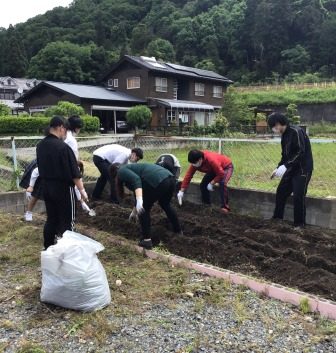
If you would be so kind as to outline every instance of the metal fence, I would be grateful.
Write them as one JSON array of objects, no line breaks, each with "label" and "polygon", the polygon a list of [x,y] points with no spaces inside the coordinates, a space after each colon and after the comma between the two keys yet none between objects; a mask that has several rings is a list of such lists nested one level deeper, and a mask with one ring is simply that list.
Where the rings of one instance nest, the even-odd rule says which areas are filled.
[{"label": "metal fence", "polygon": [[[229,185],[236,187],[269,191],[275,191],[278,180],[271,180],[270,176],[280,160],[281,151],[279,139],[239,139],[168,137],[161,138],[152,136],[133,138],[133,136],[99,136],[95,137],[78,137],[80,159],[83,161],[85,170],[84,181],[95,181],[99,173],[92,161],[92,154],[95,149],[106,144],[117,143],[130,148],[135,147],[141,147],[144,151],[144,162],[155,162],[161,153],[174,153],[180,161],[182,168],[182,177],[188,168],[187,155],[189,150],[194,148],[210,150],[226,154],[232,158],[234,166],[234,173]],[[18,138],[13,139],[9,138],[0,138],[0,191],[17,190],[18,181],[28,163],[35,158],[36,145],[42,137]],[[336,169],[336,141],[330,140],[312,140],[315,169],[308,193],[312,196],[325,197],[336,197],[336,189],[334,173]],[[194,179],[199,181],[203,175],[197,173]]]}]

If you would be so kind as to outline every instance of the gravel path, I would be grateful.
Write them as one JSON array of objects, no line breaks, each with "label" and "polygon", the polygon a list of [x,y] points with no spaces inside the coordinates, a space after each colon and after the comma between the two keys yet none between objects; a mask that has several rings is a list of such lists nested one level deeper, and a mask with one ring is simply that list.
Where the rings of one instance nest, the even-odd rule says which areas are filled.
[{"label": "gravel path", "polygon": [[[97,239],[107,247],[99,256],[106,270],[112,293],[112,304],[103,310],[93,313],[80,313],[44,304],[39,301],[40,285],[39,252],[41,248],[41,222],[30,225],[0,215],[0,334],[0,353],[26,353],[103,352],[130,353],[137,352],[154,353],[165,352],[188,353],[194,352],[253,353],[309,353],[336,353],[336,324],[314,315],[304,315],[298,309],[286,304],[259,296],[250,290],[163,263],[147,259],[126,247],[117,247],[108,243],[108,233],[97,232]],[[115,280],[120,279],[123,283],[117,287]]]}]

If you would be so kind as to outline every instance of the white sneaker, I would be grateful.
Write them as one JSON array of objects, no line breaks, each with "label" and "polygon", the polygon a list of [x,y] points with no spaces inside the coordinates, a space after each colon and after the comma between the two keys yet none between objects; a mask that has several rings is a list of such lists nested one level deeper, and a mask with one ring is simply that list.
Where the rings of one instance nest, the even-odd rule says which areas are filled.
[{"label": "white sneaker", "polygon": [[25,221],[30,222],[34,219],[33,218],[32,212],[28,211],[27,210],[24,216]]}]

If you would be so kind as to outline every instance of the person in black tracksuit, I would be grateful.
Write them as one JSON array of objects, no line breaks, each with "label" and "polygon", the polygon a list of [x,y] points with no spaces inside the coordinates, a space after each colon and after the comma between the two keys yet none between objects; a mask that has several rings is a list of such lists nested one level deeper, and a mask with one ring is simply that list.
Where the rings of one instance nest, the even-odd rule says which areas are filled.
[{"label": "person in black tracksuit", "polygon": [[118,190],[122,195],[124,183],[127,188],[134,192],[136,199],[136,205],[131,214],[130,218],[138,216],[142,231],[142,237],[139,243],[140,246],[149,249],[153,246],[150,230],[151,226],[150,212],[155,202],[158,202],[161,208],[163,209],[172,225],[174,233],[182,234],[181,227],[176,213],[170,204],[175,191],[175,177],[166,169],[156,164],[144,163],[139,164],[132,164],[121,166],[117,173]]},{"label": "person in black tracksuit", "polygon": [[290,124],[285,116],[279,113],[274,113],[269,116],[268,123],[273,132],[281,134],[282,157],[276,170],[275,169],[271,177],[280,177],[281,179],[276,192],[276,204],[273,217],[275,219],[283,219],[284,215],[285,205],[288,197],[293,193],[294,209],[294,227],[299,228],[304,227],[306,222],[306,208],[305,199],[309,182],[311,178],[313,170],[313,157],[309,138],[302,128]]},{"label": "person in black tracksuit", "polygon": [[67,130],[67,121],[62,117],[55,116],[51,120],[49,134],[42,140],[38,144],[36,149],[37,159],[37,163],[42,184],[43,194],[47,215],[47,219],[44,228],[44,245],[45,249],[54,244],[56,235],[62,235],[65,231],[74,229],[76,195],[75,197],[74,186],[77,186],[84,200],[87,200],[87,195],[83,186],[80,173],[75,155],[71,148],[64,142]]}]

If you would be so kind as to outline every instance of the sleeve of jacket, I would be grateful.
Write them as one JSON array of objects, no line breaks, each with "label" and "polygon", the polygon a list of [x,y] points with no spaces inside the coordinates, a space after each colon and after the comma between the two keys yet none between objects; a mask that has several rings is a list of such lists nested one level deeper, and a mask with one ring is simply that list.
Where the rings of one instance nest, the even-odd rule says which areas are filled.
[{"label": "sleeve of jacket", "polygon": [[181,188],[183,189],[187,189],[196,171],[196,168],[194,166],[190,165],[182,182]]},{"label": "sleeve of jacket", "polygon": [[73,179],[81,178],[80,172],[78,167],[77,160],[73,151],[69,146],[65,144],[65,145],[62,152],[62,159],[64,178],[66,180],[71,184],[73,184]]},{"label": "sleeve of jacket", "polygon": [[285,163],[285,167],[288,169],[289,168],[293,168],[299,164],[304,156],[305,152],[305,147],[304,134],[303,132],[300,128],[299,130],[295,130],[292,137],[290,159]]},{"label": "sleeve of jacket", "polygon": [[216,175],[214,179],[214,182],[217,183],[224,179],[224,175],[225,175],[223,168],[220,162],[220,161],[217,160],[213,158],[209,158],[208,161],[213,171]]},{"label": "sleeve of jacket", "polygon": [[120,168],[118,172],[118,176],[119,180],[129,186],[132,191],[134,191],[139,188],[142,188],[142,182],[140,176],[126,166],[121,168]]}]

